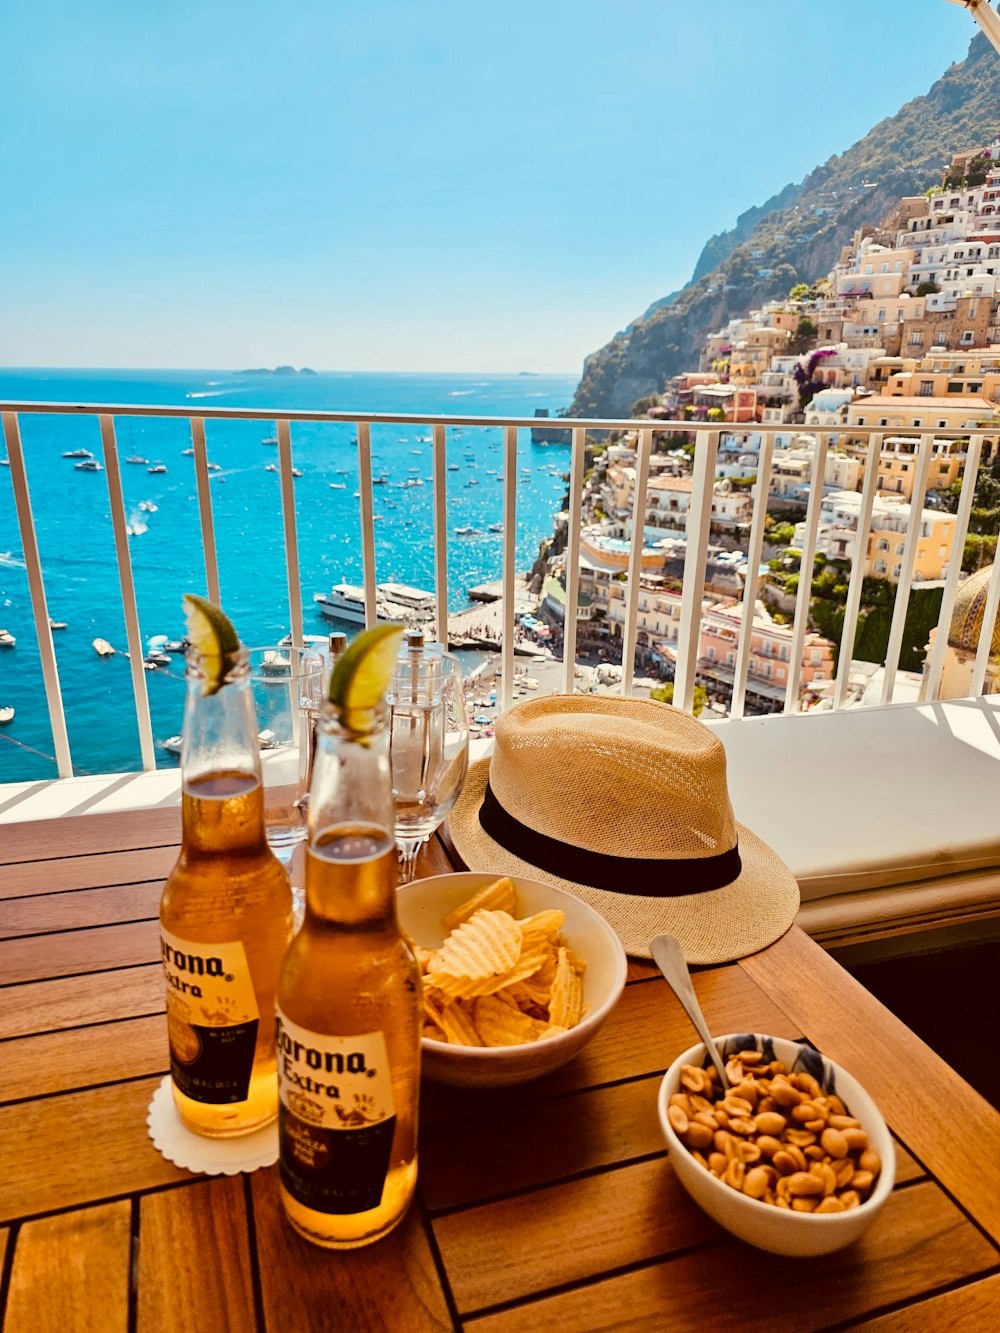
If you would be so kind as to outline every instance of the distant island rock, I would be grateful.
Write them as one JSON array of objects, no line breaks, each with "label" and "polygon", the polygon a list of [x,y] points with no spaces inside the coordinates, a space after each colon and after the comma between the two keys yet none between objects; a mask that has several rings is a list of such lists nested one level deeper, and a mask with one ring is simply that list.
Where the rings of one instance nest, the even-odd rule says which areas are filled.
[{"label": "distant island rock", "polygon": [[307,366],[297,370],[291,365],[282,365],[274,368],[255,368],[239,370],[235,373],[240,375],[259,376],[286,376],[297,375],[314,376],[318,373]]}]

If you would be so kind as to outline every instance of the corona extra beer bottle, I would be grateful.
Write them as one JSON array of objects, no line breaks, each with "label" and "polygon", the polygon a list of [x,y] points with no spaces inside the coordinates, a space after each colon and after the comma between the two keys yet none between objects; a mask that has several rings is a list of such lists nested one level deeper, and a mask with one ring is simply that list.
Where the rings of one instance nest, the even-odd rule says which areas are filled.
[{"label": "corona extra beer bottle", "polygon": [[280,968],[291,930],[291,891],[287,875],[266,842],[260,762],[246,654],[225,616],[207,601],[190,598],[188,624],[192,645],[187,658],[187,694],[182,747],[182,843],[179,857],[165,884],[160,910],[162,954],[167,983],[167,1013],[173,1099],[183,1123],[196,1133],[216,1138],[247,1133],[273,1120],[278,1108],[272,1012]]},{"label": "corona extra beer bottle", "polygon": [[[286,955],[279,986],[276,1021],[279,1086],[280,1189],[291,1225],[308,1240],[329,1248],[353,1248],[378,1240],[402,1220],[416,1183],[420,1040],[420,979],[411,946],[398,927],[395,902],[397,864],[385,708],[380,689],[372,703],[328,704],[321,723],[310,796],[305,918]],[[340,659],[331,684],[365,674],[365,635]],[[382,625],[368,634],[393,653],[400,634]]]}]

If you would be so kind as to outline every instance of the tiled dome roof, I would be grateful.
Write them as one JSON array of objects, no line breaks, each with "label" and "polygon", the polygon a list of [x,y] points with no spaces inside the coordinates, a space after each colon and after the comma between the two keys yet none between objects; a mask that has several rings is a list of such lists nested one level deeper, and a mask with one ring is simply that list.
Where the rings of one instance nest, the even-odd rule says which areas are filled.
[{"label": "tiled dome roof", "polygon": [[[960,585],[957,591],[948,634],[948,645],[969,652],[976,652],[983,623],[985,608],[994,566],[990,565],[982,568],[973,574]],[[1000,655],[1000,615],[993,627],[991,655]]]}]

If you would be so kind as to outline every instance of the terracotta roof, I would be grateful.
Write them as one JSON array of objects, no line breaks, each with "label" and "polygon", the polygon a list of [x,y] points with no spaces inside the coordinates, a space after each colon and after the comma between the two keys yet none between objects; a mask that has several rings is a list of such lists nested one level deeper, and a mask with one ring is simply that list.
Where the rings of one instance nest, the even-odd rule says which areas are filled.
[{"label": "terracotta roof", "polygon": [[685,492],[691,492],[693,488],[693,479],[689,477],[659,476],[649,481],[647,490],[665,490]]}]

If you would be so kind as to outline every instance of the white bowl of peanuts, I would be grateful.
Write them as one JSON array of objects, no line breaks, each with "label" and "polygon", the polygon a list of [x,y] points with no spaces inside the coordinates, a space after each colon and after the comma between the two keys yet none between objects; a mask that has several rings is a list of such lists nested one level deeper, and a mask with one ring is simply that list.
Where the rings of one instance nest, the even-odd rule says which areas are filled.
[{"label": "white bowl of peanuts", "polygon": [[732,1085],[723,1095],[702,1043],[692,1047],[671,1064],[661,1084],[658,1103],[660,1121],[676,1174],[696,1202],[724,1228],[758,1248],[790,1256],[818,1255],[840,1249],[857,1239],[874,1219],[892,1190],[895,1173],[892,1139],[883,1117],[861,1085],[845,1070],[809,1047],[789,1040],[753,1034],[733,1034],[715,1039]]},{"label": "white bowl of peanuts", "polygon": [[627,959],[616,933],[597,912],[567,892],[531,879],[476,872],[457,872],[409,882],[396,892],[400,926],[415,945],[423,976],[422,1072],[435,1081],[465,1087],[495,1087],[529,1081],[557,1069],[575,1056],[596,1034],[620,998],[626,979]]}]

